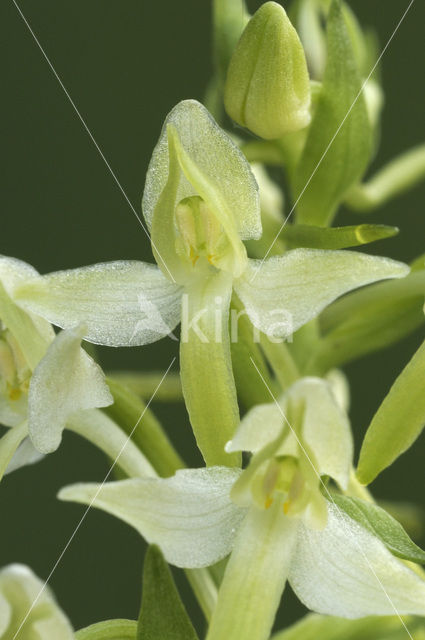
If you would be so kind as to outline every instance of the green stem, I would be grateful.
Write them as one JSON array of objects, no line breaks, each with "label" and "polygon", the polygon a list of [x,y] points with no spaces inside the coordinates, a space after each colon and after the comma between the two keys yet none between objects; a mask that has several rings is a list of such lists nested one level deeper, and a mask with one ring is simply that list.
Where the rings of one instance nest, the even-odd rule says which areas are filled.
[{"label": "green stem", "polygon": [[208,632],[206,640],[268,640],[286,581],[296,534],[296,524],[283,515],[281,506],[278,501],[267,510],[251,507],[236,540],[235,546],[228,563]]},{"label": "green stem", "polygon": [[112,420],[100,410],[93,409],[89,411],[83,411],[73,414],[66,424],[67,428],[85,438],[99,448],[113,461],[130,477],[138,477],[155,476],[156,472],[145,456],[134,443],[129,439],[127,434]]},{"label": "green stem", "polygon": [[292,384],[300,377],[300,373],[296,364],[287,346],[284,342],[274,343],[265,334],[261,334],[261,346],[275,374],[277,379],[283,390],[290,386]]},{"label": "green stem", "polygon": [[284,159],[281,148],[279,146],[275,141],[271,141],[255,140],[256,141],[245,142],[240,148],[250,163],[260,163],[272,166],[282,166]]},{"label": "green stem", "polygon": [[109,379],[122,385],[127,387],[131,391],[144,399],[149,399],[155,392],[155,400],[163,402],[174,402],[183,400],[181,382],[178,373],[169,372],[165,379],[162,372],[113,371],[109,375]]},{"label": "green stem", "polygon": [[217,592],[217,588],[210,571],[206,568],[200,569],[186,569],[185,573],[188,581],[208,622],[210,621],[213,612],[216,605],[218,595]]},{"label": "green stem", "polygon": [[[256,366],[261,373],[270,388],[278,392],[274,387],[274,382],[271,378],[263,355],[259,345],[253,338],[255,330],[242,304],[234,293],[231,304],[232,310],[232,321],[237,321],[237,326],[231,327],[231,334],[237,333],[231,344],[232,365],[239,399],[246,410],[256,405],[270,402],[270,396],[269,392],[264,384],[260,384]],[[252,359],[255,362],[255,368],[252,363]]]},{"label": "green stem", "polygon": [[361,212],[368,212],[380,206],[392,198],[400,195],[421,181],[425,179],[425,145],[420,145],[396,158],[392,161],[365,184],[358,184],[350,190],[345,202],[351,209]]},{"label": "green stem", "polygon": [[128,435],[133,431],[132,439],[161,477],[172,476],[179,468],[184,468],[185,464],[176,451],[164,431],[160,423],[141,399],[125,386],[116,380],[108,379],[108,384],[114,399],[114,404],[106,409],[106,413],[112,417]]}]

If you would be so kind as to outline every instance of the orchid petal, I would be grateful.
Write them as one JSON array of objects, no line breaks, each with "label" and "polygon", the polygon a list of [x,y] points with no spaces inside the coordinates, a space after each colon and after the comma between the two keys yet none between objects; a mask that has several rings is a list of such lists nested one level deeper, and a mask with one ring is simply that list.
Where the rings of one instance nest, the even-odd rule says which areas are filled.
[{"label": "orchid petal", "polygon": [[242,419],[233,439],[226,444],[226,451],[229,452],[245,451],[255,453],[262,449],[271,442],[277,439],[281,433],[285,423],[283,413],[275,403],[267,403],[253,407]]},{"label": "orchid petal", "polygon": [[171,478],[159,478],[133,479],[109,483],[105,485],[87,484],[79,484],[64,488],[59,494],[59,498],[92,505],[121,519],[137,529],[146,540],[159,546],[168,562],[180,567],[191,568],[198,568],[210,565],[225,557],[232,549],[235,534],[245,514],[245,510],[233,504],[229,496],[231,487],[239,475],[238,470],[221,467],[212,467],[199,469],[180,470]]},{"label": "orchid petal", "polygon": [[80,346],[85,330],[84,324],[76,328],[65,330],[58,334],[35,370],[31,380],[28,399],[28,419],[30,436],[36,449],[43,453],[49,453],[58,448],[68,416],[79,410],[107,406],[113,403],[113,399],[107,386],[101,369]]},{"label": "orchid petal", "polygon": [[191,195],[199,195],[211,205],[213,210],[233,223],[242,239],[258,238],[261,234],[258,188],[248,163],[243,154],[224,131],[223,132],[202,104],[194,100],[186,100],[179,103],[170,113],[165,121],[161,135],[153,153],[147,174],[143,202],[143,212],[148,225],[152,225],[156,208],[162,192],[168,180],[169,166],[169,154],[167,128],[171,126],[176,131],[179,144],[191,166],[197,168],[196,184],[192,183],[192,175],[184,175],[186,166],[183,167],[172,208],[173,212],[179,201]]},{"label": "orchid petal", "polygon": [[1,480],[13,458],[18,448],[28,435],[28,427],[26,421],[7,430],[7,431],[0,439],[0,480]]},{"label": "orchid petal", "polygon": [[329,505],[327,526],[321,531],[309,529],[301,523],[296,549],[292,561],[289,578],[292,587],[299,598],[307,607],[319,613],[334,615],[349,618],[358,618],[370,615],[384,615],[403,614],[425,615],[425,581],[389,552],[381,541],[333,505]]},{"label": "orchid petal", "polygon": [[303,407],[301,436],[303,442],[316,461],[318,475],[330,475],[342,488],[347,489],[353,456],[353,445],[349,420],[338,404],[328,383],[319,378],[307,377],[297,382],[288,390],[288,400]]},{"label": "orchid petal", "polygon": [[22,393],[18,399],[11,400],[7,395],[0,394],[0,424],[9,427],[13,427],[21,423],[26,418],[27,412],[27,395]]},{"label": "orchid petal", "polygon": [[0,256],[0,318],[3,325],[7,327],[17,341],[30,368],[34,368],[43,355],[48,345],[54,339],[54,332],[50,324],[43,319],[24,312],[14,303],[14,289],[29,278],[38,277],[37,271],[30,265],[17,259]]},{"label": "orchid petal", "polygon": [[89,341],[110,346],[134,346],[151,343],[171,333],[180,320],[180,289],[174,284],[168,281],[156,266],[137,261],[102,263],[77,269],[60,271],[28,280],[16,288],[14,294],[15,298],[20,305],[63,328],[70,328],[82,322],[88,327],[84,337]]},{"label": "orchid petal", "polygon": [[263,262],[259,260],[248,260],[248,266],[242,277],[235,281],[235,290],[242,301],[253,324],[266,334],[275,337],[287,337],[317,315],[329,304],[344,293],[356,288],[383,279],[404,277],[410,269],[402,263],[386,258],[373,256],[351,251],[332,251],[308,249],[296,249],[281,256],[274,256]]},{"label": "orchid petal", "polygon": [[[25,629],[22,637],[40,640],[74,640],[74,634],[68,620],[57,604],[48,586],[41,580],[26,566],[14,564],[0,570],[0,633],[2,640],[12,640],[20,634],[21,626],[25,621]],[[3,618],[3,611],[7,617]]]},{"label": "orchid petal", "polygon": [[6,475],[25,466],[35,464],[45,457],[35,449],[29,437],[26,437],[20,444],[6,469],[5,474]]}]

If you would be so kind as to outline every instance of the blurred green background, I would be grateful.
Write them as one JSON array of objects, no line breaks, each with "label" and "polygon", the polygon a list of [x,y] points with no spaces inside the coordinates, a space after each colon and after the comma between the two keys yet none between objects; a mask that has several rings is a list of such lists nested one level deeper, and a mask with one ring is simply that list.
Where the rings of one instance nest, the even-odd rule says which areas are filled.
[{"label": "blurred green background", "polygon": [[[152,259],[149,241],[70,104],[11,0],[3,0],[0,7],[4,46],[1,58],[3,85],[3,143],[1,253],[26,260],[42,272],[116,259]],[[50,0],[20,0],[19,5],[138,213],[147,165],[166,113],[182,98],[202,99],[211,71],[211,9],[209,0],[116,0],[64,1]],[[28,563],[41,576],[46,578],[84,511],[80,506],[60,503],[55,498],[58,489],[69,482],[101,480],[109,468],[103,456],[76,436],[66,435],[61,449],[39,465],[8,476],[0,487],[0,566],[12,562]],[[143,549],[139,536],[123,523],[94,510],[90,512],[51,579],[51,584],[76,629],[103,618],[137,617]],[[383,76],[386,93],[381,147],[371,171],[395,155],[424,139],[425,85],[423,81],[425,4],[416,0],[383,58]],[[399,345],[346,367],[353,389],[352,421],[357,444],[392,381],[423,339],[422,330]],[[368,217],[373,221],[401,226],[399,237],[372,246],[371,251],[408,261],[425,250],[425,185]],[[424,437],[375,482],[374,489],[378,497],[414,501],[424,506]],[[116,367],[164,370],[177,353],[176,344],[167,339],[153,346],[134,349],[103,349],[100,354],[105,369]],[[383,45],[387,42],[407,6],[408,0],[354,0],[350,3],[364,24],[373,25]],[[200,464],[185,412],[180,406],[155,406],[174,442],[190,464]],[[287,591],[281,621],[291,621],[304,610]],[[349,225],[360,218],[345,213],[338,220]],[[199,614],[187,591],[186,596],[199,622]],[[250,1],[249,6],[252,12],[262,3]]]}]

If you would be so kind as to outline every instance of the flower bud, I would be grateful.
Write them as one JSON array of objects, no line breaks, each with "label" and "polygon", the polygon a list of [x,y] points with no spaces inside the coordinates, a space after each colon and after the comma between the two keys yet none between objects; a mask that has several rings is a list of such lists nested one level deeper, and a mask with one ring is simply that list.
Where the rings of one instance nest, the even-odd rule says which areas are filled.
[{"label": "flower bud", "polygon": [[225,107],[231,118],[254,133],[266,139],[274,139],[307,126],[310,121],[310,84],[304,50],[296,32],[283,8],[275,2],[266,2],[255,14],[244,31],[231,60],[228,71],[225,89]]}]

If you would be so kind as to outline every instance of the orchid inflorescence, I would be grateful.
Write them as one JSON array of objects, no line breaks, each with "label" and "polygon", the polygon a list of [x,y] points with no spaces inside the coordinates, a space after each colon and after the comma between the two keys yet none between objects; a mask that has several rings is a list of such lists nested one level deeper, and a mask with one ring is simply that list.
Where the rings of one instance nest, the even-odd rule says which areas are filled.
[{"label": "orchid inflorescence", "polygon": [[[0,423],[6,428],[0,440],[0,477],[39,460],[59,448],[65,428],[96,444],[120,470],[119,480],[63,487],[58,498],[100,508],[134,527],[151,546],[146,553],[141,613],[137,620],[109,620],[75,632],[47,586],[25,566],[14,564],[0,570],[0,639],[5,640],[98,640],[110,638],[195,640],[198,636],[177,591],[166,563],[184,569],[206,618],[206,640],[380,639],[424,636],[425,594],[424,553],[411,539],[402,524],[377,503],[366,486],[414,442],[425,424],[425,345],[420,346],[378,407],[365,436],[356,468],[349,417],[349,383],[341,368],[347,362],[392,344],[423,323],[425,260],[421,257],[408,264],[353,249],[397,234],[397,228],[372,224],[330,226],[342,205],[360,213],[374,209],[425,177],[425,146],[404,154],[365,183],[363,177],[375,150],[383,90],[371,69],[376,51],[349,7],[339,0],[298,0],[289,17],[278,3],[266,2],[251,18],[241,0],[214,0],[216,70],[204,102],[180,101],[166,118],[147,172],[142,207],[156,264],[137,261],[115,261],[41,275],[31,266],[15,258],[0,257]],[[153,343],[167,336],[180,341],[180,374],[166,372],[157,386],[148,374],[112,372],[107,378],[84,343],[126,348]],[[188,469],[145,400],[161,386],[184,404],[205,466]],[[286,582],[311,612],[295,625],[271,634]],[[283,169],[293,207],[285,219],[283,193],[268,171],[272,166]]]}]

